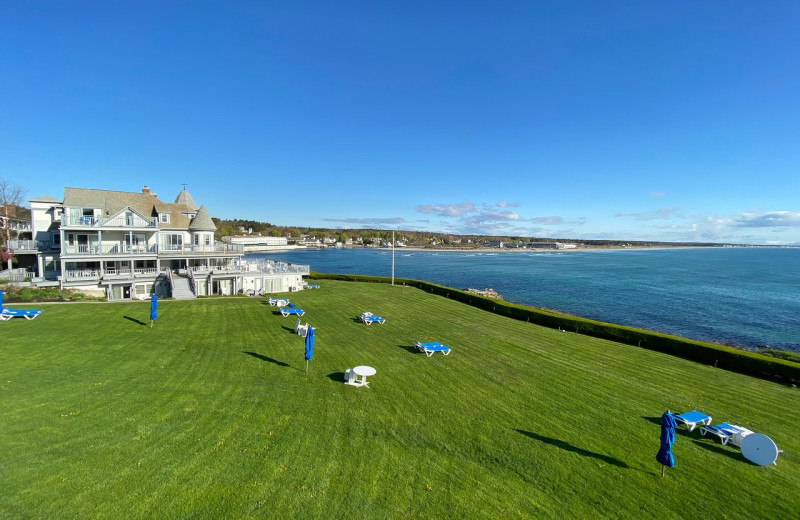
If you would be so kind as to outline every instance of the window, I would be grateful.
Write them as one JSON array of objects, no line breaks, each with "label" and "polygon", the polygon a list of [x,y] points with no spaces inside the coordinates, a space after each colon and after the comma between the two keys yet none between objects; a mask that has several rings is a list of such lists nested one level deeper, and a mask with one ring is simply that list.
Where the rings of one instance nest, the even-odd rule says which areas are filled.
[{"label": "window", "polygon": [[164,234],[161,236],[162,244],[162,248],[166,250],[181,250],[183,245],[183,236],[180,234]]},{"label": "window", "polygon": [[170,222],[169,215],[170,217],[169,213],[159,213],[159,222],[164,223],[168,223]]},{"label": "window", "polygon": [[200,244],[200,238],[199,234],[195,234],[193,237],[193,242],[195,246],[199,246]]},{"label": "window", "polygon": [[206,234],[205,237],[205,245],[207,245],[207,246],[211,245],[211,236],[210,234]]}]

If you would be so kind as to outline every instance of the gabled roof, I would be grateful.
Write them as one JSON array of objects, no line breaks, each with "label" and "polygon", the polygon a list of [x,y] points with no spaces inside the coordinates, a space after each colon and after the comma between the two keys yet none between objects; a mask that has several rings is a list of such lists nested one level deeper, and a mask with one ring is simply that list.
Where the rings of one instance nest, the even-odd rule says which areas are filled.
[{"label": "gabled roof", "polygon": [[197,211],[197,213],[189,225],[189,230],[194,231],[216,231],[216,227],[204,206],[201,206]]},{"label": "gabled roof", "polygon": [[61,201],[50,196],[44,195],[46,196],[37,197],[29,199],[29,202],[33,202],[54,203],[61,203]]},{"label": "gabled roof", "polygon": [[[130,208],[140,214],[150,218],[157,218],[159,213],[166,213],[170,215],[169,223],[160,223],[159,227],[163,229],[188,229],[191,222],[186,213],[196,213],[197,209],[187,191],[188,201],[192,206],[182,203],[171,204],[159,200],[154,194],[148,193],[128,192],[104,190],[65,187],[63,206],[68,207],[93,208],[100,210],[103,216],[111,216],[126,208]],[[208,222],[202,221],[207,226],[209,221],[212,227],[208,230],[217,230],[208,216]]]},{"label": "gabled roof", "polygon": [[109,217],[112,218],[124,216],[124,213],[131,211],[132,213],[144,218],[150,218],[150,216],[142,214],[138,211],[130,206],[126,206],[113,214],[109,214]]},{"label": "gabled roof", "polygon": [[197,211],[198,207],[191,196],[188,191],[184,188],[178,195],[175,200],[173,204],[186,206],[191,212]]}]

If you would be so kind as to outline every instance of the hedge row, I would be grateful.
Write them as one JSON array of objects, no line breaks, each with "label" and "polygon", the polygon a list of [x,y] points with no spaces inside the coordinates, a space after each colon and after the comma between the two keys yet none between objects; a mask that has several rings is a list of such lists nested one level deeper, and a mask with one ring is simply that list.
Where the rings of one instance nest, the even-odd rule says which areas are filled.
[{"label": "hedge row", "polygon": [[[645,330],[592,320],[524,306],[480,296],[464,291],[428,282],[417,280],[395,278],[395,284],[410,286],[497,314],[547,327],[560,329],[640,347],[731,371],[789,384],[800,384],[800,364],[729,347],[687,339]],[[391,279],[383,277],[316,273],[312,272],[307,278],[378,283],[390,283]]]}]

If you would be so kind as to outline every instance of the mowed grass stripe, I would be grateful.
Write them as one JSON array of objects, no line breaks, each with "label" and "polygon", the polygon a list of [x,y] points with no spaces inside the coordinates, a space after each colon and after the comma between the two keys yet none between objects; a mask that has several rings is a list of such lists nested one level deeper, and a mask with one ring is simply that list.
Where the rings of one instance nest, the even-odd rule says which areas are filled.
[{"label": "mowed grass stripe", "polygon": [[[233,298],[159,302],[159,319],[149,328],[149,303],[49,305],[36,321],[14,320],[2,323],[7,337],[0,354],[3,373],[0,442],[11,448],[0,454],[7,490],[0,504],[0,517],[54,517],[65,511],[80,511],[82,517],[326,518],[359,512],[372,517],[503,518],[674,515],[688,502],[697,515],[736,518],[759,516],[785,517],[797,508],[797,390],[633,347],[536,326],[487,313],[407,287],[327,281],[322,289],[289,295],[307,314],[300,319],[317,328],[315,353],[306,375],[302,339],[292,332],[296,318],[283,318],[261,298]],[[785,450],[777,467],[758,468],[745,462],[737,450],[681,431],[675,449],[678,466],[662,480],[654,456],[658,446],[658,417],[667,408],[681,411],[695,408],[768,434]],[[342,385],[343,370],[363,363],[378,369],[367,390]],[[452,355],[427,358],[412,347],[413,341],[438,340],[453,348]],[[366,326],[353,319],[364,310],[385,316],[387,324]]]}]

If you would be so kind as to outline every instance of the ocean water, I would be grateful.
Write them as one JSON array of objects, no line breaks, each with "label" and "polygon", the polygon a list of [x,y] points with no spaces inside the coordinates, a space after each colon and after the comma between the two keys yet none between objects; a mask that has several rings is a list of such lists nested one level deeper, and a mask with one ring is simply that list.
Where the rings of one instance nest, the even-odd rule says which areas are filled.
[{"label": "ocean water", "polygon": [[[557,310],[579,316],[702,340],[751,348],[767,346],[800,352],[800,249],[754,248],[688,248],[681,249],[519,252],[460,252],[395,250],[395,276],[429,281],[457,288],[493,288],[508,301],[535,307]],[[309,265],[316,272],[391,276],[392,252],[384,249],[319,249],[246,255],[248,259],[265,258]]]}]

